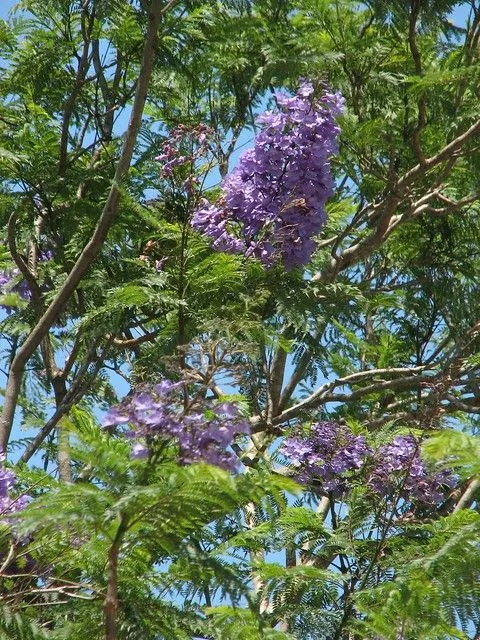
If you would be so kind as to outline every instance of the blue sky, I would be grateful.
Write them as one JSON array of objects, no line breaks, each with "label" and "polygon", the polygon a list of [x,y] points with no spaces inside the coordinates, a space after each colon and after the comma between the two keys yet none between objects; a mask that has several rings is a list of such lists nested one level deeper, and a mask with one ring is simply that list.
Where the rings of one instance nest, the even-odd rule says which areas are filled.
[{"label": "blue sky", "polygon": [[10,8],[16,4],[16,0],[0,0],[0,18],[5,18],[7,15]]}]

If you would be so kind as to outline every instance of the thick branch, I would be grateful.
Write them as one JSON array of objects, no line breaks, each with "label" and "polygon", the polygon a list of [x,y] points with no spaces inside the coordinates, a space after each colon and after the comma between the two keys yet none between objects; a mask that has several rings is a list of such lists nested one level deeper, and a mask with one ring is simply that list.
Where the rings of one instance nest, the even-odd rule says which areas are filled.
[{"label": "thick branch", "polygon": [[389,390],[402,391],[414,389],[420,386],[421,382],[427,382],[432,379],[427,376],[414,376],[410,375],[408,376],[399,378],[392,380],[377,382],[359,389],[351,393],[331,393],[331,390],[337,385],[333,382],[330,388],[323,389],[321,393],[316,392],[298,404],[282,412],[273,422],[273,424],[280,424],[284,422],[297,417],[301,412],[321,405],[330,402],[353,402],[373,393]]},{"label": "thick branch", "polygon": [[275,355],[269,377],[269,383],[268,388],[270,409],[269,407],[269,414],[271,418],[277,415],[279,411],[279,406],[285,371],[287,359],[287,352],[279,345]]},{"label": "thick branch", "polygon": [[[303,544],[300,556],[300,563],[307,566],[318,566],[318,560],[312,556],[312,551],[314,544],[310,540]],[[316,508],[316,514],[322,523],[326,518],[331,505],[329,496],[322,496]],[[333,559],[331,556],[327,560],[328,564],[322,564],[322,568],[326,569]]]},{"label": "thick branch", "polygon": [[117,532],[108,553],[107,566],[107,590],[104,602],[105,640],[117,640],[116,630],[117,626],[118,596],[118,564],[120,549],[124,535],[128,527],[126,517],[122,516]]}]

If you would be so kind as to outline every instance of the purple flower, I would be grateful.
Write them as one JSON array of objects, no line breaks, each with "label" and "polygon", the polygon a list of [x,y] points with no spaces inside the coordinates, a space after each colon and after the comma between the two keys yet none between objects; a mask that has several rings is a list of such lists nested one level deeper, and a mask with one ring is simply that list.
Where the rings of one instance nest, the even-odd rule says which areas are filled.
[{"label": "purple flower", "polygon": [[161,272],[163,269],[166,262],[168,258],[164,258],[155,261],[155,269],[157,272]]},{"label": "purple flower", "polygon": [[224,415],[228,418],[234,418],[238,417],[239,413],[238,407],[231,403],[223,403],[216,406],[214,411],[219,415]]},{"label": "purple flower", "polygon": [[346,491],[351,474],[360,470],[367,473],[367,485],[374,493],[410,503],[433,505],[444,500],[447,492],[456,485],[457,480],[447,469],[438,472],[430,471],[420,457],[419,442],[413,435],[398,436],[391,443],[382,446],[374,453],[362,436],[355,436],[347,427],[331,422],[323,422],[312,426],[309,434],[302,437],[292,437],[285,440],[280,451],[297,468],[297,478],[308,485],[314,481],[321,484],[324,490],[340,495]]},{"label": "purple flower", "polygon": [[161,398],[165,398],[169,396],[173,392],[177,389],[179,389],[183,386],[184,382],[178,382],[174,383],[169,380],[165,379],[153,386],[154,393]]},{"label": "purple flower", "polygon": [[[31,293],[27,282],[23,279],[19,279],[20,273],[18,268],[11,269],[0,272],[0,293],[5,294],[13,292],[18,294],[23,299],[27,301],[31,300]],[[11,310],[9,305],[2,305],[8,312]]]},{"label": "purple flower", "polygon": [[[238,433],[248,433],[248,425],[232,402],[220,404],[208,399],[198,400],[185,406],[182,390],[189,389],[186,381],[174,382],[164,380],[150,388],[144,387],[120,405],[109,410],[101,424],[106,426],[130,423],[130,427],[125,436],[133,440],[132,449],[132,458],[147,458],[149,450],[145,444],[145,438],[148,438],[149,446],[168,443],[176,445],[178,462],[183,465],[201,461],[216,465],[228,470],[235,470],[239,463],[238,459],[229,449]],[[204,397],[198,393],[193,396]]]},{"label": "purple flower", "polygon": [[44,250],[40,250],[38,254],[38,261],[41,262],[46,262],[52,259],[53,257],[53,251],[50,249],[46,249]]},{"label": "purple flower", "polygon": [[448,490],[455,486],[456,480],[449,471],[444,470],[436,473],[430,471],[420,457],[420,442],[412,435],[398,436],[390,443],[379,448],[374,459],[374,465],[367,483],[376,493],[385,496],[393,495],[397,499],[431,505],[443,501]]},{"label": "purple flower", "polygon": [[[168,138],[163,144],[161,148],[162,153],[154,158],[162,165],[161,175],[175,183],[178,169],[180,171],[180,183],[176,186],[187,196],[193,196],[200,187],[200,182],[194,173],[196,161],[207,153],[209,140],[213,134],[213,130],[203,123],[190,127],[179,125],[170,131]],[[185,171],[190,172],[185,177]]]},{"label": "purple flower", "polygon": [[145,444],[144,444],[140,442],[135,442],[132,447],[132,453],[131,451],[132,458],[138,459],[142,459],[148,457],[148,449]]},{"label": "purple flower", "polygon": [[145,392],[141,392],[133,397],[131,404],[136,412],[139,411],[149,411],[157,409],[159,406],[159,404],[150,393]]},{"label": "purple flower", "polygon": [[343,98],[338,94],[324,93],[319,99],[315,99],[313,86],[304,80],[294,97],[289,97],[281,93],[276,94],[278,112],[265,112],[256,122],[263,126],[256,138],[254,147],[245,152],[234,169],[222,184],[223,194],[217,205],[204,201],[193,215],[192,226],[213,240],[212,245],[216,250],[244,253],[246,257],[255,256],[269,267],[281,258],[287,268],[308,263],[315,248],[314,237],[326,222],[325,203],[332,194],[334,185],[330,169],[330,157],[337,152],[336,139],[340,131],[334,117],[343,111]]},{"label": "purple flower", "polygon": [[15,475],[13,471],[4,467],[0,467],[0,498],[5,498],[8,496],[9,492],[15,483]]},{"label": "purple flower", "polygon": [[22,494],[16,497],[12,497],[10,494],[11,489],[14,487],[16,478],[15,473],[10,469],[4,468],[3,463],[6,457],[1,452],[0,457],[0,522],[5,523],[3,516],[12,514],[22,510],[26,507],[30,500],[29,496]]},{"label": "purple flower", "polygon": [[101,423],[103,427],[120,425],[121,424],[127,424],[130,420],[130,416],[124,411],[122,407],[112,407],[104,416]]},{"label": "purple flower", "polygon": [[368,445],[364,437],[354,435],[348,427],[334,422],[320,422],[312,426],[308,435],[301,437],[295,437],[287,438],[279,451],[297,468],[297,476],[302,483],[311,483],[314,479],[320,482],[325,490],[340,494],[344,493],[348,486],[348,480],[351,473],[360,469],[372,454],[372,450]]}]

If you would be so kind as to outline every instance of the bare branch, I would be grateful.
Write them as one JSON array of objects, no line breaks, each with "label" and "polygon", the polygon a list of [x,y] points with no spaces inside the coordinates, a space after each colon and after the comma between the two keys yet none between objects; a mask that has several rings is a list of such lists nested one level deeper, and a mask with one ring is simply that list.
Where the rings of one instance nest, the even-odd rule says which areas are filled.
[{"label": "bare branch", "polygon": [[107,339],[111,341],[112,345],[117,347],[124,348],[129,348],[134,347],[149,341],[154,343],[155,338],[158,334],[160,330],[156,330],[144,334],[137,337],[138,338],[122,339],[117,337],[113,337],[107,334]]},{"label": "bare branch", "polygon": [[353,245],[347,248],[339,256],[333,255],[330,262],[323,271],[313,275],[312,281],[333,282],[340,271],[354,264],[371,253],[384,242],[396,227],[407,219],[412,211],[406,216],[402,214],[395,216],[395,212],[400,204],[405,201],[408,190],[432,169],[445,162],[451,172],[455,159],[463,147],[480,132],[480,120],[477,120],[472,126],[449,143],[435,155],[416,165],[395,182],[384,199],[375,204],[367,204],[359,214],[359,218],[367,218],[370,226],[375,223],[375,229],[365,237]]},{"label": "bare branch", "polygon": [[27,282],[33,297],[38,301],[41,297],[41,290],[34,275],[30,270],[20,254],[18,253],[16,245],[16,231],[17,213],[13,212],[10,217],[8,223],[7,237],[9,250],[13,260],[21,273]]},{"label": "bare branch", "polygon": [[313,351],[307,348],[302,355],[293,373],[290,377],[282,393],[279,406],[280,412],[284,409],[291,397],[296,387],[304,377],[307,369],[313,357]]},{"label": "bare branch", "polygon": [[[423,382],[432,381],[432,376],[418,375],[426,370],[425,365],[409,368],[374,369],[358,372],[326,383],[309,396],[292,407],[286,409],[272,420],[272,425],[277,426],[294,418],[305,410],[314,408],[328,402],[338,402],[353,401],[375,392],[386,390],[406,390],[418,387]],[[374,378],[379,376],[394,376],[394,380],[384,380],[378,381],[348,394],[332,393],[335,388],[348,386]],[[251,419],[252,432],[256,433],[264,429],[264,425],[260,416],[256,416]]]},{"label": "bare branch", "polygon": [[[53,415],[45,424],[32,442],[27,446],[19,461],[28,462],[49,435],[57,425],[60,420],[84,394],[87,390],[89,386],[85,384],[85,377],[93,356],[97,347],[97,342],[94,342],[86,356],[85,360],[70,388],[66,392]],[[97,359],[96,367],[94,371],[90,377],[95,377],[99,370],[103,361],[103,356]]]},{"label": "bare branch", "polygon": [[464,508],[467,508],[471,505],[475,498],[475,495],[480,486],[480,478],[473,478],[468,484],[466,489],[458,501],[454,508],[454,513]]}]

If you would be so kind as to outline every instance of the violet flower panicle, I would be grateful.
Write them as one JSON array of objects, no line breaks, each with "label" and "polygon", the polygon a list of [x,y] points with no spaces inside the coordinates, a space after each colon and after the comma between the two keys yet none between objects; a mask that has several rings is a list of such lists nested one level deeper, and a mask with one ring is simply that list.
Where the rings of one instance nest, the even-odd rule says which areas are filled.
[{"label": "violet flower panicle", "polygon": [[391,443],[381,446],[374,452],[362,436],[355,436],[348,427],[332,422],[322,422],[312,426],[309,434],[287,438],[279,451],[294,465],[298,479],[305,484],[320,483],[324,491],[331,492],[335,495],[340,495],[347,491],[352,472],[361,470],[366,473],[367,485],[371,492],[381,496],[401,499],[405,502],[426,505],[434,505],[444,500],[447,492],[456,484],[456,479],[447,469],[437,472],[429,470],[420,457],[419,442],[413,435],[397,436]]},{"label": "violet flower panicle", "polygon": [[309,433],[299,437],[290,437],[285,440],[280,450],[281,454],[296,467],[296,477],[303,483],[311,483],[314,479],[320,482],[324,490],[339,495],[343,494],[348,487],[348,480],[351,473],[359,470],[373,453],[363,436],[355,436],[348,427],[334,422],[319,422],[312,426]]},{"label": "violet flower panicle", "polygon": [[281,259],[287,269],[308,263],[316,246],[313,238],[326,223],[325,203],[333,193],[334,183],[330,167],[330,157],[337,152],[337,137],[340,130],[334,118],[342,113],[344,100],[340,95],[325,91],[320,98],[316,98],[313,85],[303,80],[295,96],[289,97],[281,93],[275,94],[278,110],[262,114],[256,121],[263,128],[255,139],[254,147],[244,153],[236,166],[223,182],[221,199],[215,205],[204,200],[194,213],[191,225],[205,236],[211,238],[213,249],[256,257],[269,267]]},{"label": "violet flower panicle", "polygon": [[248,433],[248,424],[242,417],[236,406],[231,403],[219,403],[211,399],[185,408],[182,395],[178,392],[185,386],[185,381],[175,382],[164,380],[152,387],[144,387],[117,407],[111,408],[102,421],[102,426],[130,425],[124,436],[132,440],[132,458],[144,458],[149,456],[149,448],[157,443],[174,443],[178,450],[178,462],[183,465],[202,461],[229,470],[235,470],[239,464],[239,460],[229,448],[237,434]]},{"label": "violet flower panicle", "polygon": [[29,496],[22,494],[16,497],[12,497],[10,493],[15,484],[16,476],[13,470],[9,469],[4,466],[5,458],[4,452],[0,452],[0,522],[5,523],[4,517],[20,511],[26,507],[30,500]]},{"label": "violet flower panicle", "polygon": [[397,436],[391,443],[381,446],[375,454],[375,463],[368,479],[368,484],[373,491],[382,496],[393,494],[410,502],[421,503],[425,505],[434,505],[444,500],[447,492],[456,485],[456,478],[447,470],[437,472],[429,470],[420,455],[420,442],[412,435]]}]

